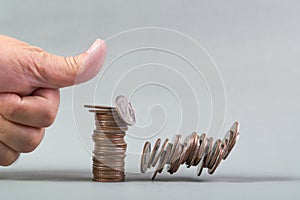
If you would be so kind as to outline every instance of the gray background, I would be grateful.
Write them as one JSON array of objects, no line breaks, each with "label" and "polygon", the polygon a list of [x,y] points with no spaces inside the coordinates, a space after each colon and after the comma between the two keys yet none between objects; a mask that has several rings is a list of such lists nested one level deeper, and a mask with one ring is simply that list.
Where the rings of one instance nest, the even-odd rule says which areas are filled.
[{"label": "gray background", "polygon": [[[119,184],[98,184],[90,181],[90,156],[80,142],[74,125],[72,99],[73,88],[62,89],[62,100],[58,116],[54,125],[48,129],[45,138],[36,151],[27,155],[22,155],[16,164],[8,168],[0,168],[0,194],[2,199],[38,199],[71,198],[75,199],[92,198],[107,198],[112,199],[128,197],[137,198],[186,198],[197,199],[201,198],[260,199],[299,199],[299,171],[300,163],[297,155],[300,125],[298,116],[300,112],[299,67],[300,2],[295,0],[247,1],[112,1],[8,1],[0,0],[0,33],[12,36],[41,47],[52,53],[63,55],[75,55],[86,49],[98,36],[104,39],[118,32],[136,27],[155,26],[173,29],[183,32],[200,42],[208,51],[218,66],[226,88],[227,102],[226,129],[235,119],[241,122],[241,139],[230,157],[224,162],[213,176],[204,175],[200,178],[194,176],[194,170],[184,170],[173,176],[166,174],[160,177],[157,182],[149,182],[149,175],[128,174],[128,182]],[[118,45],[128,45],[128,40]],[[133,147],[143,144],[129,144]],[[88,139],[91,133],[87,129]]]}]

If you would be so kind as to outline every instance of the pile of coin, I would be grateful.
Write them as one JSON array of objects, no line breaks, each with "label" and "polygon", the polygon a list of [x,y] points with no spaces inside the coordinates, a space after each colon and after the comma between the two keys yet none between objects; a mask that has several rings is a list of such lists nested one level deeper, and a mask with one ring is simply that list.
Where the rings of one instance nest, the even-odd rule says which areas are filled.
[{"label": "pile of coin", "polygon": [[93,133],[92,138],[95,144],[93,154],[93,169],[92,167],[93,175],[93,181],[100,182],[121,182],[125,181],[125,161],[127,145],[125,141],[125,136],[128,129],[128,125],[133,125],[135,122],[135,112],[130,102],[123,96],[118,96],[115,101],[116,107],[104,106],[99,106],[85,105],[86,108],[95,115],[95,124],[96,128]]},{"label": "pile of coin", "polygon": [[155,143],[151,152],[151,142],[146,142],[144,146],[143,151],[141,158],[140,169],[142,173],[146,173],[146,171],[152,167],[156,168],[152,177],[152,180],[154,180],[157,174],[162,172],[164,168],[171,174],[176,173],[181,165],[185,164],[188,168],[192,166],[197,166],[197,175],[200,176],[204,168],[208,168],[208,173],[213,174],[219,165],[222,159],[224,160],[226,159],[236,143],[239,137],[239,123],[235,122],[230,129],[224,136],[223,140],[218,139],[214,142],[212,137],[208,137],[205,133],[199,135],[195,132],[194,132],[183,139],[181,135],[175,135],[172,141],[170,143],[169,139],[165,139],[161,146],[161,140],[162,139],[158,138]]}]

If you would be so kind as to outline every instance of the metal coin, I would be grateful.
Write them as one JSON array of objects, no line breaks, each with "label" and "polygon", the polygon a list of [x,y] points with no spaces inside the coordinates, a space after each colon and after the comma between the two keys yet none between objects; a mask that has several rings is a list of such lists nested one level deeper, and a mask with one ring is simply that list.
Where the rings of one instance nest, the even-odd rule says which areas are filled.
[{"label": "metal coin", "polygon": [[191,150],[189,151],[191,151],[189,156],[186,162],[187,167],[189,168],[191,166],[193,158],[194,158],[195,152],[196,149],[199,142],[199,137],[195,131],[193,134],[193,141],[191,146]]},{"label": "metal coin", "polygon": [[155,157],[152,164],[152,167],[155,167],[158,161],[162,155],[165,149],[166,148],[169,141],[169,140],[167,137],[164,142],[159,151],[159,152]]},{"label": "metal coin", "polygon": [[185,156],[183,160],[182,159],[182,164],[186,162],[192,152],[193,145],[194,139],[195,141],[196,134],[193,133],[189,135],[185,138],[184,142],[185,150]]},{"label": "metal coin", "polygon": [[196,155],[195,154],[195,159],[193,163],[194,166],[198,165],[204,154],[207,143],[207,139],[205,138],[207,138],[205,133],[204,133],[200,136],[199,140],[200,138],[199,144],[200,142],[200,145]]},{"label": "metal coin", "polygon": [[151,145],[150,142],[146,142],[144,146],[142,155],[141,160],[140,167],[141,173],[145,173],[148,167],[148,163],[150,158],[151,149]]},{"label": "metal coin", "polygon": [[169,159],[171,153],[172,147],[173,149],[173,144],[171,143],[169,143],[166,149],[166,153],[163,160],[162,161],[159,171],[160,174],[163,170],[164,168],[164,167],[167,163],[167,162]]},{"label": "metal coin", "polygon": [[156,141],[156,142],[151,153],[148,164],[148,168],[150,168],[154,160],[159,148],[161,143],[161,139],[159,137]]},{"label": "metal coin", "polygon": [[219,148],[219,153],[218,158],[212,168],[211,167],[208,171],[209,174],[213,174],[217,168],[220,164],[222,160],[223,156],[224,153],[226,148],[226,145],[223,141]]},{"label": "metal coin", "polygon": [[182,152],[184,149],[184,145],[180,143],[177,146],[177,150],[175,152],[173,156],[174,157],[172,163],[170,165],[168,172],[171,174],[173,174],[175,171],[178,165],[180,166],[181,162],[180,164],[180,159],[182,156]]},{"label": "metal coin", "polygon": [[215,143],[213,147],[213,150],[211,152],[211,157],[210,161],[207,166],[208,168],[212,168],[216,161],[220,150],[221,145],[221,141],[219,138],[216,142],[215,140]]},{"label": "metal coin", "polygon": [[121,119],[126,123],[131,126],[135,124],[136,122],[136,116],[135,111],[132,105],[125,96],[121,95],[117,97],[115,101],[116,109]]},{"label": "metal coin", "polygon": [[177,134],[173,137],[172,142],[173,146],[171,151],[169,161],[168,159],[167,164],[169,164],[173,163],[176,158],[174,158],[174,155],[177,149],[178,152],[178,146],[180,139],[182,136],[178,134]]},{"label": "metal coin", "polygon": [[213,146],[213,138],[211,137],[210,136],[207,140],[207,144],[204,156],[206,157],[204,165],[205,168],[209,163],[211,158],[211,154],[213,153],[211,153]]},{"label": "metal coin", "polygon": [[206,162],[207,156],[206,156],[202,159],[201,160],[199,164],[198,163],[197,172],[197,176],[200,176],[202,172]]}]

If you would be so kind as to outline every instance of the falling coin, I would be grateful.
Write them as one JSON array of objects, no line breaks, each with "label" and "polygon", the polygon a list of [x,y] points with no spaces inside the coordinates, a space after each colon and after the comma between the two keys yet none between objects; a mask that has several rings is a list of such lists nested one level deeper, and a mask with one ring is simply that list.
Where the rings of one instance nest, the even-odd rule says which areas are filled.
[{"label": "falling coin", "polygon": [[125,96],[121,95],[117,97],[115,101],[116,109],[121,119],[127,124],[131,126],[135,124],[136,122],[136,120],[135,111],[132,105]]},{"label": "falling coin", "polygon": [[141,172],[144,173],[145,173],[148,167],[148,163],[150,158],[151,149],[151,145],[150,142],[146,142],[144,146],[143,153],[142,152],[142,157],[140,167]]}]

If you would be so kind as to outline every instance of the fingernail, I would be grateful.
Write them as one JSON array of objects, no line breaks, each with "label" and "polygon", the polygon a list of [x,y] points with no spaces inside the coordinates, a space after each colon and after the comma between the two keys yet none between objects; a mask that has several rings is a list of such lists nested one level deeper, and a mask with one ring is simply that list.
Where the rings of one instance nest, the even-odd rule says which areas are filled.
[{"label": "fingernail", "polygon": [[104,41],[100,39],[97,39],[86,52],[88,54],[84,56],[84,61],[81,66],[77,75],[76,79],[75,84],[81,83],[89,80],[95,76],[96,76],[99,71],[103,65],[106,53],[106,45]]},{"label": "fingernail", "polygon": [[100,46],[104,41],[100,39],[96,39],[96,40],[86,52],[89,53],[93,52],[94,51],[99,47],[100,47]]}]

